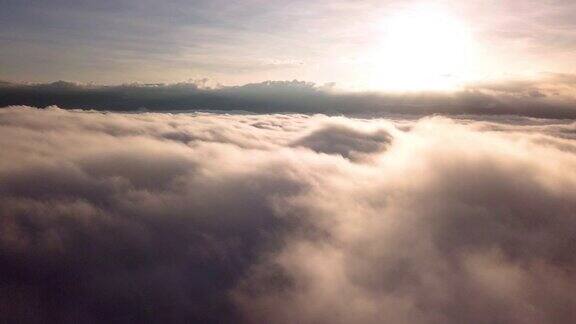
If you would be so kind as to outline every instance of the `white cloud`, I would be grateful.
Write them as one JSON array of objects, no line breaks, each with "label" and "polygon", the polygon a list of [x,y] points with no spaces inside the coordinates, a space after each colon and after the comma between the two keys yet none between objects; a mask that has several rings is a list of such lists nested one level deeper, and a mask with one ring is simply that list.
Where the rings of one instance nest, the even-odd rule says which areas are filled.
[{"label": "white cloud", "polygon": [[437,117],[414,120],[366,119],[288,114],[257,115],[192,113],[188,114],[121,114],[13,107],[0,110],[0,150],[5,157],[0,162],[0,255],[1,295],[18,298],[0,298],[3,319],[34,321],[49,317],[57,320],[190,322],[363,323],[569,323],[576,314],[573,242],[576,204],[576,125],[569,121],[500,117],[461,119]]}]

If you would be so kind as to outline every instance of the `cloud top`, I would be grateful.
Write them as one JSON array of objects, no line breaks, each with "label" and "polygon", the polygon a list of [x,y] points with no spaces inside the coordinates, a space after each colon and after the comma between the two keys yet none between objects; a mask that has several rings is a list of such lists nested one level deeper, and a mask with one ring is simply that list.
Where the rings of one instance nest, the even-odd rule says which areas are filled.
[{"label": "cloud top", "polygon": [[3,321],[34,322],[107,322],[382,323],[570,323],[576,314],[574,236],[576,201],[576,125],[571,121],[500,117],[480,118],[364,119],[295,114],[149,113],[108,113],[13,107],[0,110],[0,150],[7,158],[0,160],[0,315]]}]

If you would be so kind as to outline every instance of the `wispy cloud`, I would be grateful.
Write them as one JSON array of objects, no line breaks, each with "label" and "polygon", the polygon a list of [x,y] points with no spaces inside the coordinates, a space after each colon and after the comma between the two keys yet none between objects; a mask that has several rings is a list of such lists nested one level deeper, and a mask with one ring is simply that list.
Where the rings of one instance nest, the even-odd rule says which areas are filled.
[{"label": "wispy cloud", "polygon": [[[175,82],[194,77],[209,77],[225,84],[239,84],[264,80],[302,78],[316,82],[345,82],[352,78],[359,82],[357,72],[370,71],[379,67],[364,67],[352,62],[367,60],[378,51],[383,36],[382,25],[384,20],[418,1],[265,1],[248,0],[239,2],[221,1],[165,1],[161,3],[150,1],[101,1],[97,4],[90,1],[11,1],[4,1],[0,17],[1,59],[3,63],[1,78],[17,81],[47,82],[56,79],[62,79],[110,84],[135,81],[150,82]],[[476,62],[487,75],[522,74],[528,71],[571,72],[576,38],[570,13],[575,9],[571,1],[548,1],[515,0],[502,2],[470,1],[439,1],[470,27],[482,51],[482,62]],[[294,64],[260,64],[264,62],[306,62],[306,65]]]}]

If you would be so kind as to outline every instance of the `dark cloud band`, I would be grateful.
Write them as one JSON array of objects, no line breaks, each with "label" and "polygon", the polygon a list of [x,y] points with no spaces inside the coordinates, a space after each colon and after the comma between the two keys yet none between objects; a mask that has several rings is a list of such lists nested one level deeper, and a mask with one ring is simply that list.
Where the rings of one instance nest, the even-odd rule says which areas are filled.
[{"label": "dark cloud band", "polygon": [[38,107],[54,105],[65,108],[123,111],[171,111],[194,110],[231,111],[239,110],[260,113],[290,112],[380,116],[394,114],[408,114],[419,115],[442,114],[459,115],[463,114],[486,115],[514,115],[547,118],[576,118],[576,102],[574,98],[554,89],[574,89],[574,85],[569,75],[554,75],[545,84],[513,82],[497,84],[479,84],[458,92],[448,94],[434,93],[393,94],[377,93],[348,93],[335,91],[312,83],[300,81],[270,81],[240,86],[209,88],[193,83],[166,85],[162,84],[144,85],[98,86],[82,85],[60,81],[48,84],[36,84],[28,85],[5,83],[0,85],[0,106],[17,105],[28,105]]}]

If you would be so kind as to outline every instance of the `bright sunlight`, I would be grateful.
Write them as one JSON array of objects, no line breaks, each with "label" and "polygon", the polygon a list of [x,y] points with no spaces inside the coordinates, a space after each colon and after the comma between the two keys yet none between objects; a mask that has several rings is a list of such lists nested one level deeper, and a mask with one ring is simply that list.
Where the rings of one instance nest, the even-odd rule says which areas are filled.
[{"label": "bright sunlight", "polygon": [[454,90],[470,78],[475,54],[474,43],[469,28],[460,20],[442,7],[430,6],[418,6],[403,10],[385,19],[381,24],[384,34],[371,60],[373,65],[371,69],[368,87],[372,89],[383,89],[401,91],[439,90]]}]

